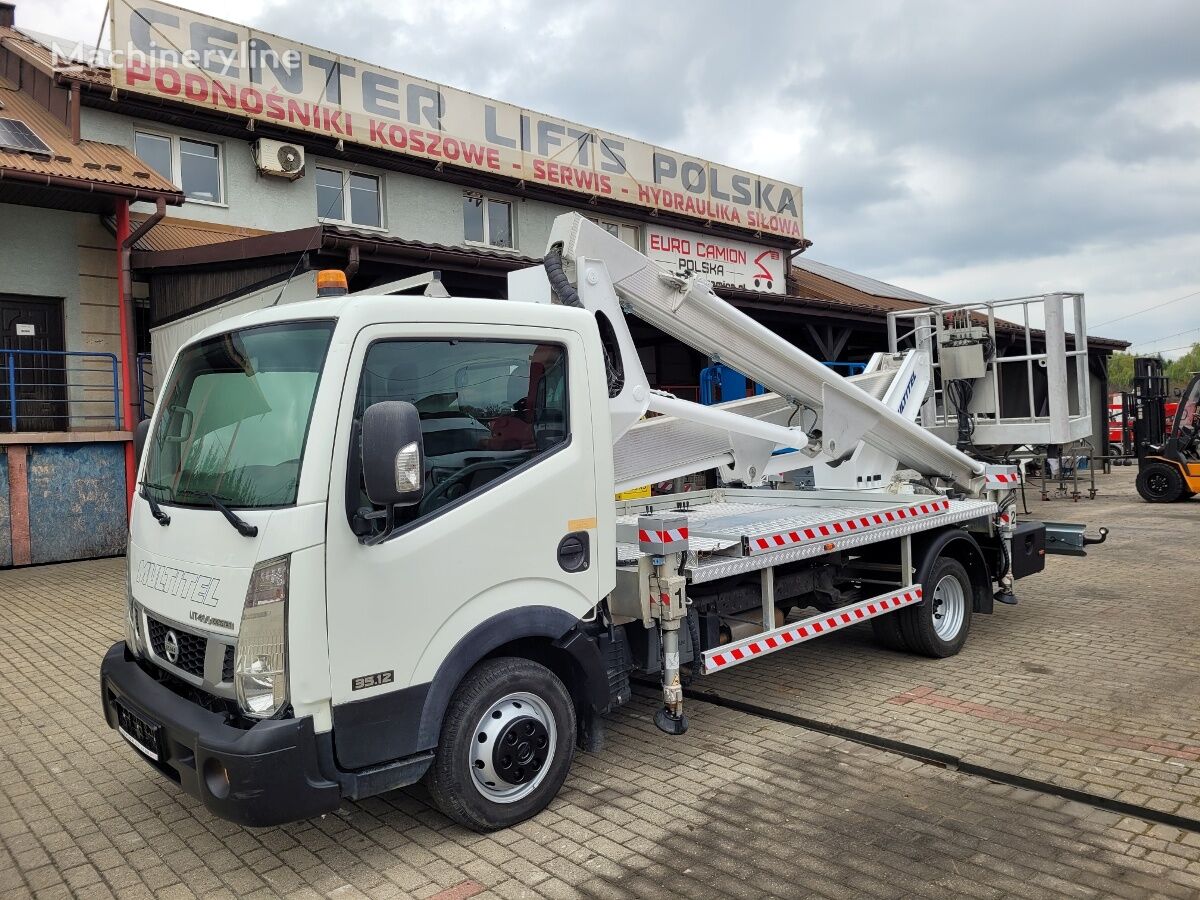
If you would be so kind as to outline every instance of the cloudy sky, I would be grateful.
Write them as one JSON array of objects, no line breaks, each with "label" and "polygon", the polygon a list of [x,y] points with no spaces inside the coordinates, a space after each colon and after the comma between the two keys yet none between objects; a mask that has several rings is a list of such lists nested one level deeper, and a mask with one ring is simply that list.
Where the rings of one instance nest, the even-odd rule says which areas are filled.
[{"label": "cloudy sky", "polygon": [[[514,0],[182,0],[182,5],[534,109],[804,185],[806,231],[818,259],[952,301],[1004,297],[1061,289],[1087,292],[1090,331],[1135,341],[1134,349],[1169,352],[1200,340],[1200,4],[1193,0],[1122,2],[791,2],[691,0],[577,0],[568,4]],[[18,25],[93,42],[104,14],[104,0],[18,0]]]}]

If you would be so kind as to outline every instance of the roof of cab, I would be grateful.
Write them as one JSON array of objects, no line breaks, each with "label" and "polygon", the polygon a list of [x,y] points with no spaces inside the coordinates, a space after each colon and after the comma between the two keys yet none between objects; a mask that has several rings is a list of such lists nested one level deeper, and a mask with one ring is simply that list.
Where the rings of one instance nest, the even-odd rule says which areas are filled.
[{"label": "roof of cab", "polygon": [[474,298],[430,298],[412,295],[347,295],[322,298],[260,309],[227,319],[206,328],[188,343],[238,329],[303,320],[334,319],[356,331],[373,324],[413,322],[459,324],[503,324],[560,328],[579,331],[594,319],[586,310],[555,305],[520,301]]}]

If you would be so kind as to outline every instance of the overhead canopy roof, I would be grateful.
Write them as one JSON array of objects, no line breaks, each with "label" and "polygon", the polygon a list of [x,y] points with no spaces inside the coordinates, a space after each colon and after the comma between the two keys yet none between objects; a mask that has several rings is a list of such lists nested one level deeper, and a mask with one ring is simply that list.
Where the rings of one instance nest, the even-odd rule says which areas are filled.
[{"label": "overhead canopy roof", "polygon": [[[826,296],[830,299],[838,299],[838,294],[846,296],[851,292],[869,298],[877,298],[882,301],[892,300],[911,301],[912,306],[927,306],[943,302],[929,296],[814,260],[804,256],[795,256],[792,261],[792,278],[800,292],[817,296]],[[880,304],[881,308],[892,309],[908,308],[908,304],[889,304],[885,302]]]}]

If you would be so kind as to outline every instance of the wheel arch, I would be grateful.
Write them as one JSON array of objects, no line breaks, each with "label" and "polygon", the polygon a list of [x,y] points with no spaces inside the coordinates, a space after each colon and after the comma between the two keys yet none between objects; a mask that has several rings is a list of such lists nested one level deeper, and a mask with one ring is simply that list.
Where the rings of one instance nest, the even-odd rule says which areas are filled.
[{"label": "wheel arch", "polygon": [[924,585],[927,593],[933,588],[925,583],[937,559],[942,556],[953,558],[963,565],[972,581],[972,611],[984,614],[991,614],[993,606],[993,594],[992,590],[993,574],[990,570],[983,552],[975,538],[963,528],[951,526],[913,540],[915,582]]},{"label": "wheel arch", "polygon": [[603,709],[608,703],[607,671],[597,641],[581,629],[579,618],[561,609],[547,606],[531,606],[505,610],[481,622],[465,634],[445,657],[431,680],[365,700],[333,705],[333,739],[338,765],[348,769],[360,769],[430,751],[437,746],[448,705],[468,672],[483,660],[507,655],[519,656],[543,663],[564,681],[581,714]]},{"label": "wheel arch", "polygon": [[581,712],[601,710],[608,704],[607,674],[602,655],[596,641],[581,629],[579,618],[555,607],[533,606],[504,611],[482,622],[464,635],[442,662],[430,684],[422,712],[418,736],[422,750],[436,746],[447,707],[456,690],[471,669],[484,660],[508,656],[528,659],[546,666],[566,685]]}]

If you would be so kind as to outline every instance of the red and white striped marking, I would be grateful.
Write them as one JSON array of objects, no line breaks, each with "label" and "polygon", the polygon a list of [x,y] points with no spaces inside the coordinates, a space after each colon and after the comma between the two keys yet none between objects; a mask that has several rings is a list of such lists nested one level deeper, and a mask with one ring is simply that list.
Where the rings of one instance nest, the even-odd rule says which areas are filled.
[{"label": "red and white striped marking", "polygon": [[822,541],[868,530],[897,524],[926,516],[944,513],[950,509],[950,501],[946,499],[937,499],[903,508],[860,516],[787,532],[751,539],[750,550],[752,555],[791,546]]},{"label": "red and white striped marking", "polygon": [[914,585],[827,613],[821,613],[792,624],[783,626],[755,637],[732,643],[704,653],[705,673],[712,673],[833,632],[869,619],[920,603],[923,595],[921,585]]},{"label": "red and white striped marking", "polygon": [[689,530],[686,526],[682,528],[658,531],[656,530],[639,530],[639,542],[646,543],[658,543],[665,544],[680,541],[686,541],[688,538]]},{"label": "red and white striped marking", "polygon": [[1020,479],[1019,474],[1015,468],[1010,471],[988,472],[984,475],[986,489],[993,490],[1013,488],[1018,486]]}]

